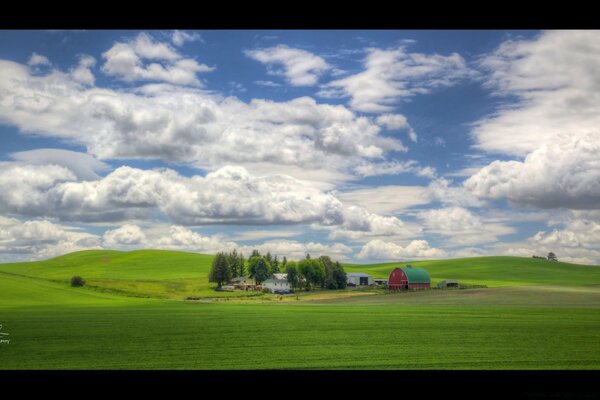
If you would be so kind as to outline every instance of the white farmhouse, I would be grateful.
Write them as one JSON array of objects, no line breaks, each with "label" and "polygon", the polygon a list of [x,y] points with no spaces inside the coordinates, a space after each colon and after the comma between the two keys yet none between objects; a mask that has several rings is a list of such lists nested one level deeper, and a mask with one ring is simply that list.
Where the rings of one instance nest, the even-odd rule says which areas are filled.
[{"label": "white farmhouse", "polygon": [[266,289],[270,289],[272,292],[279,291],[289,291],[290,289],[290,285],[288,281],[287,280],[279,279],[267,279],[269,280],[265,280],[262,284],[263,289],[268,288]]},{"label": "white farmhouse", "polygon": [[374,281],[371,275],[364,273],[348,273],[346,274],[347,278],[347,284],[351,286],[368,286],[374,284]]}]

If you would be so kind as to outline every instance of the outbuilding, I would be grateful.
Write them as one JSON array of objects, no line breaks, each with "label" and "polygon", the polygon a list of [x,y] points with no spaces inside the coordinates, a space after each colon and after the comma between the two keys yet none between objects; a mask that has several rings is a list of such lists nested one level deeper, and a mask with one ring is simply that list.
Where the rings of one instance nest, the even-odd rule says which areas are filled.
[{"label": "outbuilding", "polygon": [[290,290],[290,285],[288,281],[287,280],[279,279],[268,279],[263,282],[262,283],[262,288],[264,289],[268,289],[272,292],[280,291],[289,292]]},{"label": "outbuilding", "polygon": [[438,288],[458,288],[459,286],[459,282],[454,280],[446,280],[439,282],[437,285]]},{"label": "outbuilding", "polygon": [[347,279],[347,284],[351,286],[368,286],[374,284],[374,281],[372,276],[368,274],[364,273],[346,273]]},{"label": "outbuilding", "polygon": [[431,284],[431,279],[427,271],[421,268],[413,267],[410,265],[395,268],[390,274],[388,281],[388,288],[392,290],[423,289],[430,288]]}]

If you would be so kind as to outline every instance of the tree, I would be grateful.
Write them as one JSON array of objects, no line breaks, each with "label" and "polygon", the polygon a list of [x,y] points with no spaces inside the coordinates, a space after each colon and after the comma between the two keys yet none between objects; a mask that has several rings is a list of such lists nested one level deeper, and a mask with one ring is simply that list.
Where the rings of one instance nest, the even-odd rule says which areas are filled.
[{"label": "tree", "polygon": [[240,276],[238,267],[239,261],[238,255],[236,250],[234,249],[231,253],[227,254],[227,258],[231,273],[231,276],[234,277]]},{"label": "tree", "polygon": [[288,262],[286,266],[287,279],[290,284],[291,288],[297,288],[299,283],[298,278],[298,274],[295,262]]},{"label": "tree", "polygon": [[274,261],[271,265],[271,274],[276,274],[280,272],[279,265],[277,265]]},{"label": "tree", "polygon": [[237,266],[239,275],[237,276],[245,276],[246,271],[245,268],[245,259],[243,253],[240,252],[238,257],[238,261]]},{"label": "tree", "polygon": [[324,282],[323,286],[328,289],[337,289],[338,287],[333,275],[333,271],[335,266],[332,260],[327,256],[321,256],[318,260],[322,263],[324,271]]},{"label": "tree", "polygon": [[558,261],[557,257],[554,252],[549,252],[547,256],[547,259],[551,261]]},{"label": "tree", "polygon": [[268,251],[264,258],[265,258],[265,262],[266,261],[270,264],[272,265],[273,263],[273,259],[271,253]]},{"label": "tree", "polygon": [[342,266],[339,262],[335,262],[332,273],[333,279],[336,283],[337,287],[337,289],[342,289],[346,288],[347,284],[347,277],[345,272]]},{"label": "tree", "polygon": [[71,279],[70,283],[72,287],[80,287],[84,286],[86,282],[85,281],[81,276],[73,276]]},{"label": "tree", "polygon": [[281,264],[283,268],[285,268],[287,263],[288,262],[286,257],[284,256],[282,260],[282,263]]},{"label": "tree", "polygon": [[312,262],[308,259],[298,262],[298,266],[297,270],[300,277],[304,284],[305,289],[310,291],[312,280],[312,274],[313,276],[312,269],[313,269]]},{"label": "tree", "polygon": [[231,273],[228,262],[228,258],[226,254],[222,252],[218,252],[215,256],[212,263],[209,278],[209,282],[216,282],[219,287],[222,286],[222,283],[227,282],[231,277]]},{"label": "tree", "polygon": [[251,256],[250,256],[248,260],[249,262],[252,257],[261,257],[261,255],[259,251],[255,249],[252,252]]},{"label": "tree", "polygon": [[254,256],[250,258],[248,270],[250,277],[256,281],[256,284],[261,284],[265,280],[269,278],[270,274],[270,266],[263,257],[259,256]]}]

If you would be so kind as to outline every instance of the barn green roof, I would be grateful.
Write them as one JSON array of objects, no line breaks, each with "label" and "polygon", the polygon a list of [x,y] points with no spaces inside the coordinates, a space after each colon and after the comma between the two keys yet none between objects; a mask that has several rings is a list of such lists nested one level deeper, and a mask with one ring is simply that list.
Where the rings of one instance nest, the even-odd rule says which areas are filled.
[{"label": "barn green roof", "polygon": [[430,277],[427,271],[421,268],[415,267],[401,267],[401,270],[405,273],[408,278],[409,283],[431,283]]}]

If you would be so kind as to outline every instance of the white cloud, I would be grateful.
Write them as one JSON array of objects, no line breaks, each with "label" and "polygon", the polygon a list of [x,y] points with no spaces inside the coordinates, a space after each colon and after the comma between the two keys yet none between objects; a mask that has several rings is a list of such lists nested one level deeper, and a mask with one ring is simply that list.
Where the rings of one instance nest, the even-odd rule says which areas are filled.
[{"label": "white cloud", "polygon": [[482,169],[465,182],[465,187],[478,196],[496,199],[503,198],[522,205],[531,205],[544,208],[555,208],[562,207],[574,209],[589,209],[600,208],[600,132],[577,136],[560,135],[531,153],[522,161],[495,161]]},{"label": "white cloud", "polygon": [[43,259],[57,256],[65,253],[87,249],[95,249],[100,248],[100,241],[98,237],[75,228],[59,225],[43,220],[33,220],[22,222],[15,219],[2,218],[0,226],[0,261]]},{"label": "white cloud", "polygon": [[494,222],[477,215],[462,207],[449,207],[445,208],[428,210],[419,212],[418,216],[423,222],[428,232],[435,233],[444,236],[444,243],[447,245],[470,245],[484,243],[492,243],[498,241],[498,236],[510,234],[516,232],[516,230],[502,223]]},{"label": "white cloud", "polygon": [[372,163],[374,162],[364,162],[354,168],[355,172],[360,176],[364,177],[386,175],[395,175],[410,172],[417,172],[421,170],[417,166],[417,162],[413,160],[409,160],[407,161],[391,161]]},{"label": "white cloud", "polygon": [[295,230],[273,229],[262,229],[260,230],[238,231],[233,234],[232,239],[238,241],[243,241],[265,239],[279,239],[289,237],[299,236],[302,232]]},{"label": "white cloud", "polygon": [[37,66],[49,65],[51,64],[48,58],[42,55],[33,52],[27,64],[32,67]]},{"label": "white cloud", "polygon": [[137,225],[127,224],[115,229],[106,231],[103,236],[103,243],[105,248],[125,248],[129,246],[138,246],[145,241],[146,237],[142,230]]},{"label": "white cloud", "polygon": [[417,205],[422,205],[431,202],[426,193],[426,188],[419,186],[400,186],[390,185],[357,189],[337,193],[336,196],[345,204],[350,205],[361,206],[373,213],[380,214],[386,214]]},{"label": "white cloud", "polygon": [[364,245],[358,255],[358,258],[373,260],[389,260],[412,259],[438,259],[447,257],[447,253],[443,250],[436,248],[432,248],[426,240],[413,240],[408,245],[404,246],[391,242],[386,242],[379,239],[375,239]]},{"label": "white cloud", "polygon": [[175,30],[171,37],[173,44],[179,47],[183,46],[187,42],[193,42],[197,41],[203,43],[204,41],[201,35],[196,32],[191,33],[179,30]]},{"label": "white cloud", "polygon": [[24,164],[37,165],[56,165],[66,167],[81,180],[95,180],[99,178],[98,171],[102,171],[108,169],[109,165],[101,161],[90,155],[83,153],[60,149],[49,149],[41,148],[39,149],[10,153],[11,158]]},{"label": "white cloud", "polygon": [[96,60],[94,57],[87,55],[82,55],[79,60],[78,66],[72,70],[71,69],[70,75],[74,81],[86,85],[90,86],[94,84],[95,78],[92,72],[91,73],[91,68],[96,65]]},{"label": "white cloud", "polygon": [[271,252],[272,255],[277,255],[281,258],[284,256],[291,260],[300,260],[305,258],[306,254],[310,254],[313,259],[325,255],[329,256],[335,260],[342,260],[347,259],[352,250],[347,246],[341,243],[324,244],[313,242],[304,243],[288,240],[272,240],[258,245],[244,246],[239,248],[245,255],[249,255],[253,249],[257,249],[262,253]]},{"label": "white cloud", "polygon": [[405,46],[395,49],[387,49],[369,48],[364,63],[365,71],[336,80],[325,84],[319,94],[325,97],[351,97],[350,106],[357,111],[381,113],[391,111],[394,105],[398,100],[420,94],[427,93],[436,88],[450,86],[460,80],[473,74],[467,67],[463,58],[457,52],[447,56],[436,54],[428,55],[420,53],[407,53]]},{"label": "white cloud", "polygon": [[106,60],[101,70],[106,74],[128,82],[141,80],[162,81],[178,85],[201,85],[196,76],[197,73],[212,71],[216,68],[198,63],[195,59],[185,58],[167,44],[155,41],[151,36],[145,33],[141,33],[134,39],[127,42],[118,42],[101,56]]},{"label": "white cloud", "polygon": [[377,117],[376,122],[381,126],[385,126],[389,130],[407,130],[409,137],[412,142],[417,142],[417,135],[413,128],[409,124],[405,116],[398,114],[384,114]]},{"label": "white cloud", "polygon": [[285,45],[279,45],[274,47],[245,51],[246,56],[267,65],[268,72],[273,75],[284,76],[292,86],[313,86],[317,84],[319,78],[323,73],[332,68],[324,59],[314,54],[304,50],[289,47]]},{"label": "white cloud", "polygon": [[222,98],[196,89],[154,84],[127,91],[83,87],[66,74],[57,71],[45,76],[32,76],[27,68],[12,62],[0,61],[0,89],[5,94],[0,105],[0,122],[18,126],[22,131],[76,142],[87,147],[88,152],[101,159],[132,158],[159,159],[169,162],[192,163],[209,171],[231,163],[245,166],[252,171],[255,165],[281,171],[300,177],[321,175],[328,179],[333,175],[351,177],[352,167],[369,160],[384,160],[386,152],[405,149],[398,140],[380,135],[380,128],[369,119],[357,116],[343,106],[319,104],[313,99],[304,97],[284,102],[257,100],[245,103],[233,97]]},{"label": "white cloud", "polygon": [[357,206],[346,206],[332,194],[325,193],[286,175],[254,176],[241,167],[226,166],[205,176],[184,177],[171,170],[144,170],[128,167],[120,167],[102,178],[92,181],[77,181],[75,175],[65,168],[55,165],[24,165],[7,163],[0,171],[0,211],[19,215],[52,217],[70,221],[94,222],[121,221],[147,218],[160,212],[175,223],[182,225],[195,225],[217,223],[268,224],[313,223],[331,231],[331,238],[346,237],[355,239],[372,236],[407,235],[412,231],[397,217],[382,217]]},{"label": "white cloud", "polygon": [[462,186],[452,186],[453,181],[443,178],[436,178],[430,182],[427,188],[428,196],[433,200],[439,201],[445,206],[476,207],[484,206],[486,203],[477,197],[469,190]]},{"label": "white cloud", "polygon": [[524,156],[545,144],[551,143],[556,135],[564,134],[579,138],[591,132],[597,132],[600,125],[600,98],[597,94],[600,89],[600,31],[545,31],[532,40],[510,40],[503,43],[495,52],[481,60],[481,64],[490,74],[487,84],[500,96],[511,96],[519,99],[513,104],[507,103],[494,114],[478,122],[473,131],[477,147],[486,151],[520,156]]},{"label": "white cloud", "polygon": [[393,216],[383,216],[371,213],[362,207],[353,206],[349,206],[342,209],[343,217],[341,223],[335,224],[337,226],[329,227],[330,233],[328,238],[332,240],[347,239],[355,241],[364,241],[376,237],[412,237],[421,233],[420,228],[416,226],[407,224],[398,218]]},{"label": "white cloud", "polygon": [[282,85],[278,83],[268,80],[257,80],[252,83],[254,83],[261,86],[272,87],[281,87]]}]

